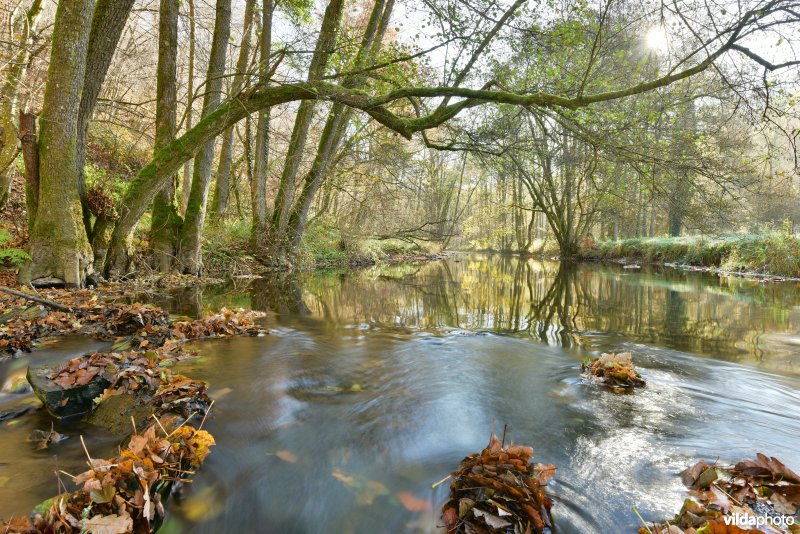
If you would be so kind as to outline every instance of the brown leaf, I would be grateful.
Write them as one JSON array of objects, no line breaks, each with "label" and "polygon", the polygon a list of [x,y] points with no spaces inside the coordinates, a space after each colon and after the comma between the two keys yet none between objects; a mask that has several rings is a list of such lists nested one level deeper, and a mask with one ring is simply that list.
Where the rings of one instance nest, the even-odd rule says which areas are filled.
[{"label": "brown leaf", "polygon": [[84,529],[91,534],[124,534],[132,532],[133,526],[132,518],[128,515],[119,516],[117,515],[107,515],[109,516],[98,515],[86,520],[83,525]]},{"label": "brown leaf", "polygon": [[279,450],[274,454],[279,458],[284,461],[290,463],[296,463],[298,460],[297,456],[291,452],[287,450]]},{"label": "brown leaf", "polygon": [[432,509],[432,505],[428,500],[420,499],[412,493],[407,491],[397,492],[397,497],[406,509],[411,512],[421,512]]},{"label": "brown leaf", "polygon": [[796,513],[798,508],[790,502],[779,493],[774,491],[770,497],[770,501],[771,501],[776,511],[780,513],[788,516],[792,516]]},{"label": "brown leaf", "polygon": [[699,476],[708,466],[707,462],[704,460],[700,460],[699,462],[681,472],[680,475],[683,484],[688,487],[692,487]]},{"label": "brown leaf", "polygon": [[487,526],[496,529],[501,529],[507,527],[512,524],[508,521],[483,510],[477,508],[473,508],[473,514],[477,517],[483,519]]}]

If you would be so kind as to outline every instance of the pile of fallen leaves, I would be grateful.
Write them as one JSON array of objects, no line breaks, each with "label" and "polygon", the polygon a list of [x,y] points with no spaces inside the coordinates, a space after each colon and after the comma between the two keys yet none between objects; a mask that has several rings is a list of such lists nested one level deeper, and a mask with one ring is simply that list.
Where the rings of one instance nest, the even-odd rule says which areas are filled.
[{"label": "pile of fallen leaves", "polygon": [[[756,459],[745,459],[732,466],[720,466],[701,461],[681,473],[682,482],[690,489],[690,494],[678,515],[670,521],[641,528],[639,534],[672,534],[737,533],[749,531],[741,527],[726,523],[726,518],[748,516],[755,521],[761,519],[759,526],[749,532],[781,533],[800,533],[800,519],[797,515],[800,508],[800,477],[776,458],[758,453]],[[793,518],[794,526],[786,525],[782,528],[773,521],[768,523],[766,517],[777,518]]]},{"label": "pile of fallen leaves", "polygon": [[598,358],[585,361],[581,367],[583,378],[590,382],[600,384],[615,389],[622,389],[636,387],[643,387],[646,383],[644,379],[636,370],[632,362],[632,356],[630,352],[616,354],[612,353],[604,353]]},{"label": "pile of fallen leaves", "polygon": [[472,533],[499,532],[512,534],[541,533],[551,526],[549,511],[552,504],[543,489],[549,479],[554,476],[556,469],[553,465],[532,464],[533,449],[525,446],[511,445],[505,446],[493,432],[488,445],[480,454],[470,455],[462,461],[458,470],[451,474],[450,499],[444,504],[442,518],[449,533]]},{"label": "pile of fallen leaves", "polygon": [[263,313],[240,308],[234,309],[222,308],[219,312],[198,320],[177,322],[173,325],[173,334],[182,336],[187,339],[193,339],[209,337],[244,335],[257,335],[263,331],[256,323],[256,319],[263,317]]},{"label": "pile of fallen leaves", "polygon": [[68,334],[88,335],[101,339],[111,339],[128,336],[128,346],[141,349],[162,347],[169,341],[175,339],[177,344],[185,340],[216,336],[243,335],[258,335],[264,332],[255,323],[256,319],[264,315],[258,312],[223,308],[220,312],[195,321],[172,322],[167,312],[158,307],[146,304],[113,302],[100,300],[100,293],[89,290],[72,291],[60,290],[47,290],[42,296],[70,308],[73,312],[55,311],[36,306],[31,306],[17,297],[0,294],[0,310],[19,310],[23,305],[34,310],[30,312],[13,314],[8,321],[0,325],[0,353],[15,355],[31,351],[36,343],[45,339]]},{"label": "pile of fallen leaves", "polygon": [[176,483],[186,482],[194,469],[202,464],[215,442],[208,432],[187,426],[179,427],[168,435],[158,436],[156,426],[151,426],[141,434],[134,435],[126,448],[115,458],[109,460],[89,459],[90,469],[73,478],[79,489],[58,496],[31,519],[27,517],[13,519],[3,526],[6,532],[39,532],[123,534],[137,532],[153,532],[163,520],[165,514],[163,500]]}]

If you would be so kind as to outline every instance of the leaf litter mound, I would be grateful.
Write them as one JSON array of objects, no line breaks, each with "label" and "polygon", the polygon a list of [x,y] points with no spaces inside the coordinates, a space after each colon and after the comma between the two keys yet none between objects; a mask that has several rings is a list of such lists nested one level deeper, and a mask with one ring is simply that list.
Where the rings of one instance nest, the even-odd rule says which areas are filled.
[{"label": "leaf litter mound", "polygon": [[646,382],[636,369],[632,361],[632,353],[627,352],[623,353],[603,353],[599,358],[588,359],[581,364],[582,377],[585,381],[605,386],[617,391],[621,391],[631,388],[644,387]]},{"label": "leaf litter mound", "polygon": [[32,533],[75,533],[118,534],[154,532],[165,518],[164,501],[171,490],[178,484],[189,482],[194,470],[202,464],[215,442],[208,432],[188,426],[179,427],[169,434],[159,436],[154,424],[140,434],[134,434],[125,449],[116,457],[108,460],[88,458],[90,469],[74,477],[72,481],[80,487],[71,493],[66,492],[43,503],[31,517],[17,517],[0,526],[5,532]]},{"label": "leaf litter mound", "polygon": [[[776,458],[758,453],[755,459],[745,459],[732,466],[722,466],[701,461],[681,472],[681,480],[689,489],[690,497],[686,499],[680,511],[672,520],[659,524],[647,525],[639,529],[639,534],[729,534],[762,532],[768,534],[800,534],[800,477]],[[731,525],[731,518],[747,516],[747,524]]]},{"label": "leaf litter mound", "polygon": [[458,470],[451,474],[450,495],[442,510],[442,518],[448,533],[469,534],[496,533],[519,534],[542,534],[551,528],[550,510],[552,503],[544,491],[547,481],[555,475],[556,469],[552,464],[545,465],[532,463],[533,449],[527,446],[506,445],[492,432],[489,444],[480,453],[467,456],[461,463]]}]

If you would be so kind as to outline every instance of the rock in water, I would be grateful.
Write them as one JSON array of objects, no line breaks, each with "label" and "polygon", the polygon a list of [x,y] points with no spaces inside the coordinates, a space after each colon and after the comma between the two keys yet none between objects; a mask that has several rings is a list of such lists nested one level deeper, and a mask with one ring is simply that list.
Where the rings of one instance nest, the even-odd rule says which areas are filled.
[{"label": "rock in water", "polygon": [[70,418],[84,415],[92,410],[94,398],[98,397],[111,383],[100,375],[96,375],[85,384],[75,384],[69,387],[65,388],[55,383],[48,375],[53,371],[49,368],[40,368],[36,369],[28,368],[27,378],[35,394],[43,403],[48,412],[55,418],[60,419]]}]

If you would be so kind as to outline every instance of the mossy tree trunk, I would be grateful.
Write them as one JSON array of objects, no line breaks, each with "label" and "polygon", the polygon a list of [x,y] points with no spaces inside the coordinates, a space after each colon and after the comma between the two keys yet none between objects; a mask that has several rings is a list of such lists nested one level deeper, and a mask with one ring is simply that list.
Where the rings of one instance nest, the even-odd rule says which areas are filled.
[{"label": "mossy tree trunk", "polygon": [[[214,153],[214,141],[210,140],[200,150],[195,158],[191,187],[180,238],[179,259],[183,273],[199,274],[201,269],[201,249]],[[206,117],[220,105],[223,78],[225,71],[225,61],[230,34],[231,0],[217,0],[214,31],[209,59],[206,88],[203,104],[202,116]]]},{"label": "mossy tree trunk", "polygon": [[[186,127],[187,132],[192,128],[194,115],[193,111],[194,93],[194,78],[196,43],[195,0],[187,0],[188,11],[189,37],[189,51],[187,71],[187,94]],[[182,213],[185,213],[191,187],[192,165],[191,159],[184,164],[181,197],[181,207]]]},{"label": "mossy tree trunk", "polygon": [[22,274],[22,280],[42,284],[62,284],[80,287],[92,269],[92,254],[83,222],[78,186],[76,148],[78,113],[85,73],[88,42],[94,6],[94,0],[73,0],[69,2],[59,2],[54,23],[51,57],[40,122],[39,153],[39,172],[40,176],[39,205],[30,237],[31,260]]},{"label": "mossy tree trunk", "polygon": [[[277,239],[277,245],[288,247],[281,255],[294,259],[303,234],[312,202],[322,182],[329,171],[332,162],[340,146],[350,120],[352,110],[339,103],[335,103],[326,122],[319,142],[315,159],[310,170],[304,178],[301,191],[290,215],[286,238],[282,236]],[[376,0],[364,33],[360,47],[353,61],[351,71],[358,72],[372,64],[381,47],[382,40],[388,26],[395,0]],[[363,75],[348,76],[344,83],[345,87],[357,89],[361,89],[366,79]]]},{"label": "mossy tree trunk", "polygon": [[[159,37],[159,52],[157,70],[157,86],[155,148],[156,152],[174,140],[176,131],[177,85],[177,56],[178,34],[179,0],[160,0]],[[152,212],[150,234],[151,244],[154,254],[154,267],[161,272],[168,272],[176,255],[178,235],[182,221],[177,211],[174,197],[176,176],[172,175],[154,199]]]}]

